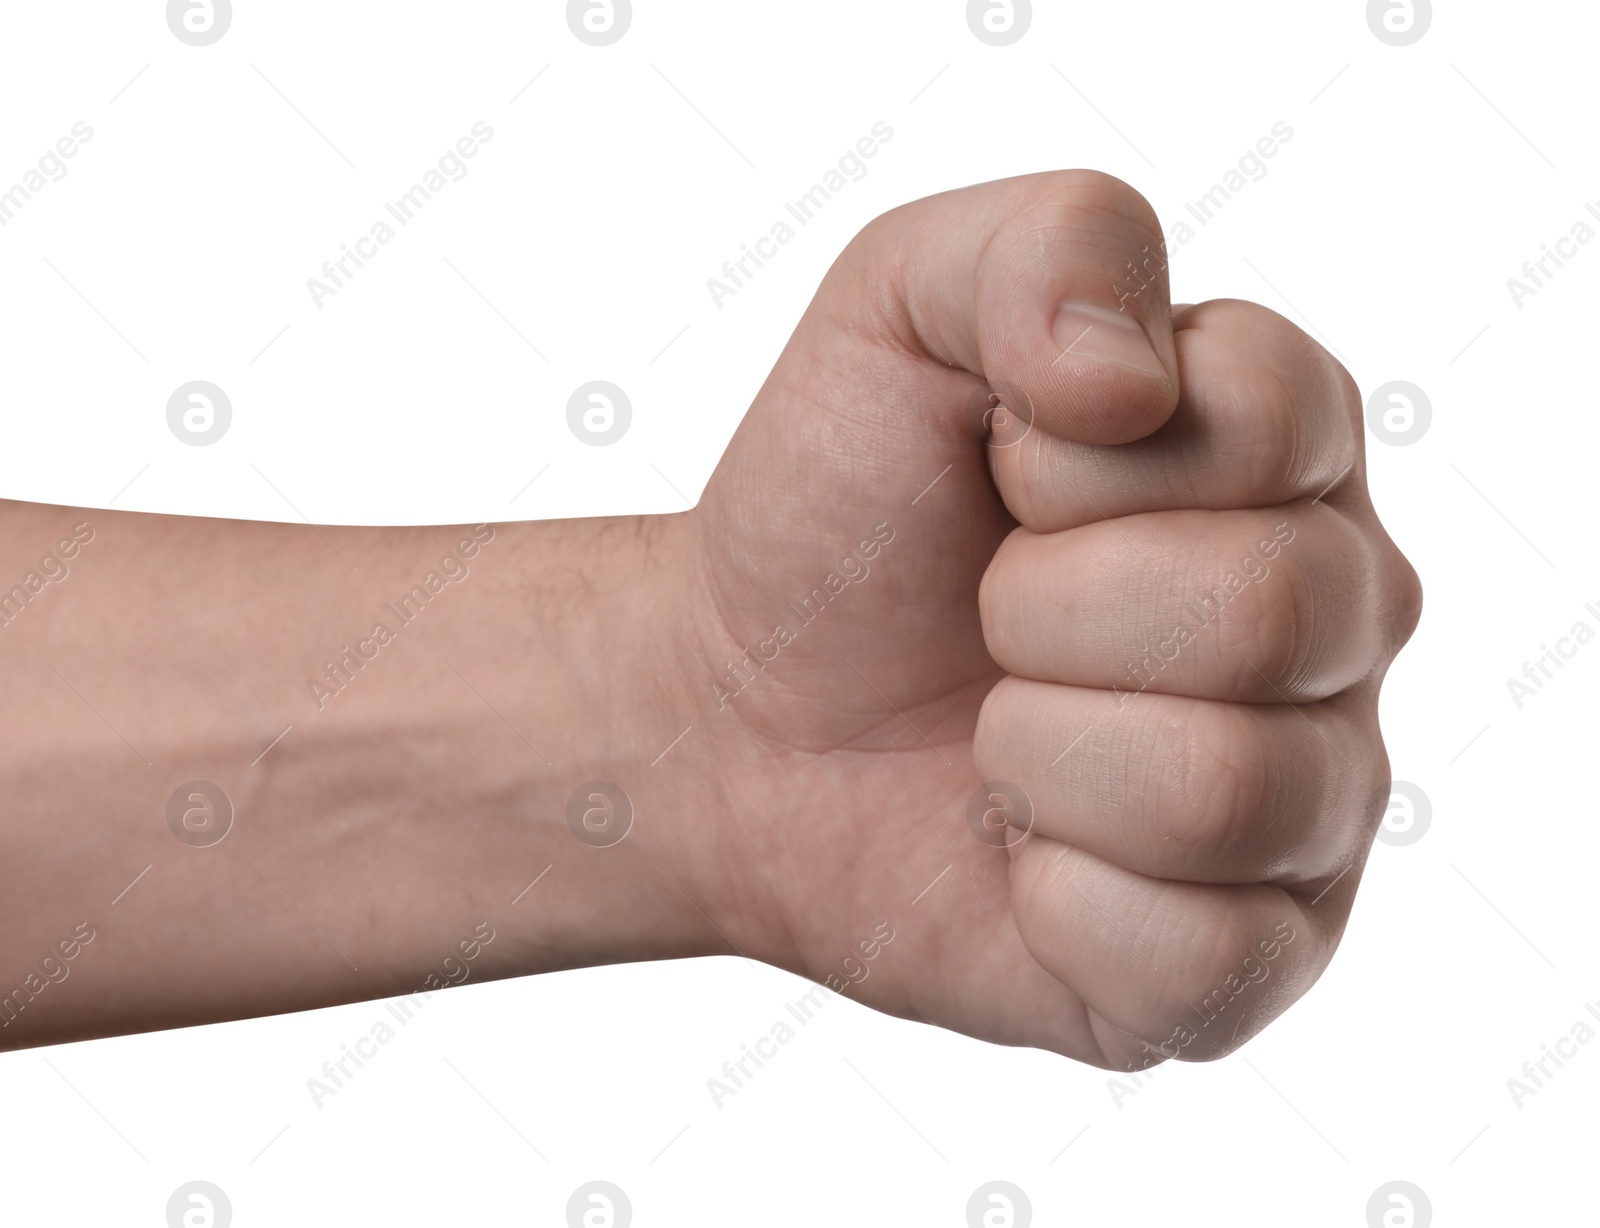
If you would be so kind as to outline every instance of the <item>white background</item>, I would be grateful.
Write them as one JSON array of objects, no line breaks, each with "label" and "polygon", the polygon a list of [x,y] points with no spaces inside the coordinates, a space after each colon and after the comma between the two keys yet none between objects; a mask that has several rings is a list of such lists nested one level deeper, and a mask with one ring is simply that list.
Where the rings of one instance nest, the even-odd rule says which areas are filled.
[{"label": "white background", "polygon": [[[573,37],[559,3],[385,4],[238,0],[230,31],[211,47],[185,46],[150,0],[0,9],[0,188],[13,182],[80,119],[95,135],[0,231],[0,493],[20,500],[323,523],[433,523],[681,509],[699,490],[830,260],[858,226],[894,204],[958,185],[1051,167],[1096,166],[1136,184],[1169,227],[1280,119],[1294,139],[1172,258],[1176,298],[1256,298],[1312,330],[1346,361],[1365,393],[1399,378],[1427,391],[1432,427],[1409,447],[1367,439],[1376,504],[1427,589],[1422,626],[1390,676],[1382,711],[1395,772],[1431,799],[1432,825],[1414,844],[1377,846],[1339,958],[1313,991],[1241,1054],[1212,1065],[1169,1065],[1119,1100],[1104,1073],[1038,1052],[1004,1050],[834,1001],[739,1094],[715,1108],[705,1082],[775,1021],[805,983],[734,959],[603,969],[475,986],[443,994],[320,1110],[305,1081],[381,1016],[378,1003],[0,1057],[0,1216],[7,1224],[162,1225],[168,1194],[192,1178],[224,1188],[239,1226],[443,1223],[562,1225],[570,1191],[596,1177],[627,1190],[637,1225],[963,1225],[971,1191],[992,1178],[1023,1187],[1039,1224],[1365,1225],[1372,1191],[1396,1178],[1425,1189],[1436,1225],[1591,1223],[1600,1044],[1591,1044],[1518,1108],[1506,1084],[1599,1000],[1593,733],[1600,646],[1588,646],[1518,709],[1505,683],[1600,601],[1593,546],[1594,391],[1589,383],[1599,242],[1518,305],[1505,284],[1600,199],[1591,72],[1600,16],[1590,5],[1441,4],[1424,38],[1393,48],[1369,31],[1363,3],[1040,3],[1022,40],[1000,49],[977,40],[954,0],[731,5],[640,0],[625,38],[599,49]],[[469,169],[319,311],[304,284],[480,119],[495,130]],[[894,139],[743,291],[716,308],[704,284],[880,119]],[[593,378],[627,390],[635,422],[616,446],[587,448],[565,426],[567,395]],[[216,445],[189,448],[166,427],[167,395],[194,378],[226,389],[235,420]]]}]

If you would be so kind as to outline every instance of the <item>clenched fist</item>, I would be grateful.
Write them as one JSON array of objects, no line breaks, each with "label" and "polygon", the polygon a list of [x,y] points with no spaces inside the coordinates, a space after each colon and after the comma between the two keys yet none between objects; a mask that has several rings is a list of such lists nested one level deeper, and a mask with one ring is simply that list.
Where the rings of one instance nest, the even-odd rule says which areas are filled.
[{"label": "clenched fist", "polygon": [[[703,719],[739,730],[724,805],[758,855],[742,859],[756,952],[841,987],[888,1011],[1121,1069],[1169,1057],[1216,1057],[1241,1043],[1302,994],[1327,963],[1342,931],[1389,789],[1377,715],[1379,683],[1419,617],[1419,582],[1379,523],[1365,490],[1358,391],[1347,372],[1299,329],[1266,308],[1231,300],[1171,308],[1159,223],[1140,195],[1105,175],[1067,171],[986,184],[909,204],[868,225],[833,267],[705,492],[695,536],[707,610],[706,658],[723,710]],[[882,919],[898,934],[881,952],[857,944]]]},{"label": "clenched fist", "polygon": [[[1301,331],[1267,309],[1229,300],[1173,309],[1157,218],[1130,187],[1098,174],[1067,171],[986,184],[906,205],[864,228],[828,274],[694,510],[676,515],[441,528],[310,527],[13,504],[0,509],[3,556],[34,558],[69,530],[89,541],[64,580],[12,600],[0,645],[13,702],[1,742],[0,967],[31,978],[0,999],[0,1047],[226,1019],[435,988],[448,982],[640,959],[736,953],[800,972],[884,1011],[1120,1069],[1228,1052],[1306,991],[1336,948],[1388,790],[1376,701],[1385,669],[1419,617],[1418,580],[1378,523],[1365,488],[1357,391],[1348,374]],[[207,805],[202,836],[167,819]],[[70,982],[56,952],[76,932]]]}]

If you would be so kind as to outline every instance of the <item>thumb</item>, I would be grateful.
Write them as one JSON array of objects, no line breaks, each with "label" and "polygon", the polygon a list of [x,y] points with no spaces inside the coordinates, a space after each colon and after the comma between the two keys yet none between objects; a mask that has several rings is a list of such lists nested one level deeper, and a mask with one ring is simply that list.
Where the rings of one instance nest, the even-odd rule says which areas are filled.
[{"label": "thumb", "polygon": [[922,259],[904,262],[898,289],[919,339],[929,351],[986,379],[1011,414],[1028,420],[1032,427],[1078,443],[1121,444],[1145,437],[1165,423],[1177,407],[1177,363],[1164,244],[1158,220],[1143,196],[1117,178],[1078,169],[1002,180],[932,197],[885,216],[921,230],[910,250],[928,254]]}]

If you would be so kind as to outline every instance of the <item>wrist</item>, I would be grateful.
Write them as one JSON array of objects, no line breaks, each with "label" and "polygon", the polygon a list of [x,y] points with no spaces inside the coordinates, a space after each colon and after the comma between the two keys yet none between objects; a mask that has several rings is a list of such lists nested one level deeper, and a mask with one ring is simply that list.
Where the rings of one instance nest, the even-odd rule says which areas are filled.
[{"label": "wrist", "polygon": [[511,540],[515,569],[538,593],[515,603],[534,620],[521,634],[524,707],[530,727],[542,730],[539,753],[527,756],[525,789],[535,821],[541,866],[525,863],[539,881],[509,912],[537,903],[514,923],[523,960],[510,974],[624,961],[723,954],[755,954],[746,938],[753,901],[744,883],[736,817],[730,813],[727,752],[735,729],[719,711],[703,667],[708,622],[697,533],[688,514],[502,525]]}]

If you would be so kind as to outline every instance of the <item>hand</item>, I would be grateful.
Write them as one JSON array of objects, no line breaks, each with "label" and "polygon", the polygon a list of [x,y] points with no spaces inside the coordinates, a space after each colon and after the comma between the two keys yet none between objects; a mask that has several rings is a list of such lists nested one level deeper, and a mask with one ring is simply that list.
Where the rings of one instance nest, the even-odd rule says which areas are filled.
[{"label": "hand", "polygon": [[1141,196],[1105,175],[1066,171],[991,183],[922,200],[878,218],[852,242],[829,273],[714,475],[690,529],[703,582],[704,727],[718,736],[727,848],[739,848],[729,924],[741,949],[846,990],[874,1007],[1004,1043],[1040,1046],[1112,1068],[1222,1055],[1301,996],[1331,959],[1389,791],[1377,713],[1379,683],[1419,616],[1419,581],[1379,524],[1365,488],[1358,391],[1347,372],[1294,325],[1263,307],[1231,300],[1171,309],[1159,223]]}]

